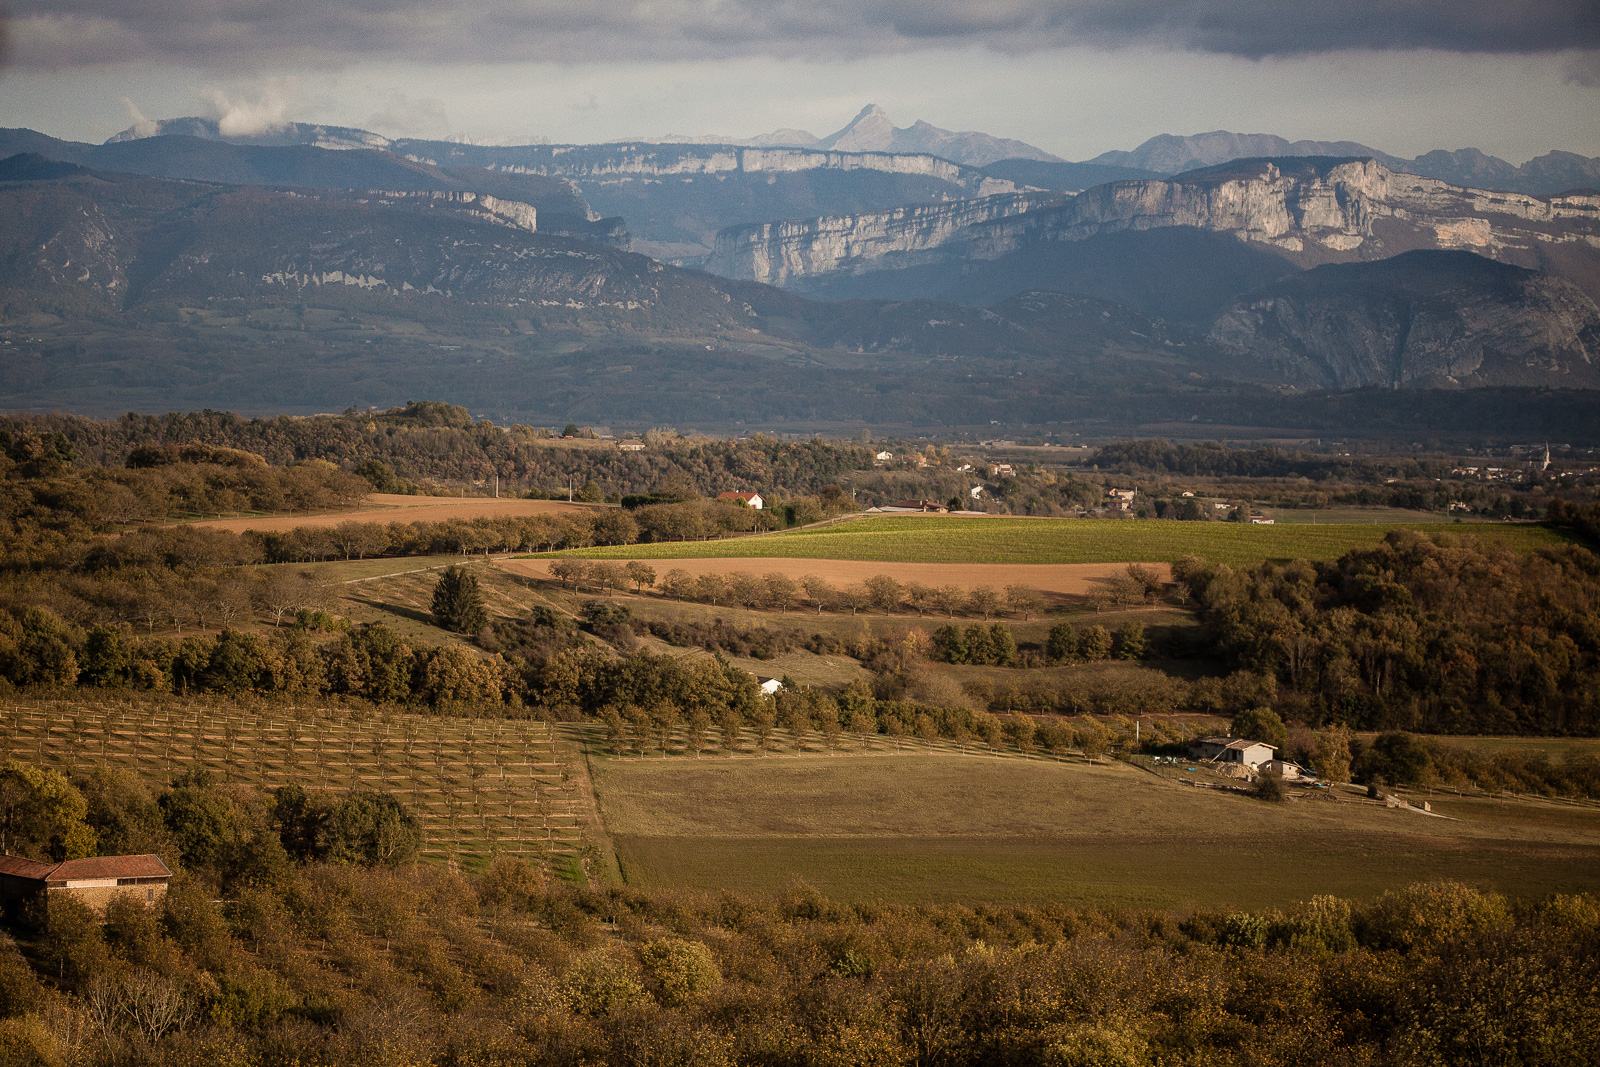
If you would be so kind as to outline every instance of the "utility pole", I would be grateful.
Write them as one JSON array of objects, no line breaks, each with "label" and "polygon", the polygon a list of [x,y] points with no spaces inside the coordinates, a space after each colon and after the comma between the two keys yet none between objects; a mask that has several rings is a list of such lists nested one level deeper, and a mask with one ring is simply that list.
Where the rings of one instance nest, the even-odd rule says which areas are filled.
[{"label": "utility pole", "polygon": [[568,488],[569,495],[568,502],[572,502],[573,498],[573,477],[569,472]]},{"label": "utility pole", "polygon": [[494,477],[494,488],[493,495],[496,500],[499,496],[499,476],[497,472]]}]

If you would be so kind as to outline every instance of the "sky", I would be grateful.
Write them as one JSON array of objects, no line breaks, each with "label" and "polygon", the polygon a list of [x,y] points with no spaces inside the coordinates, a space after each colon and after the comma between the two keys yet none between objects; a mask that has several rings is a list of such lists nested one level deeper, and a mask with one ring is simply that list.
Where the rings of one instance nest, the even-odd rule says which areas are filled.
[{"label": "sky", "polygon": [[917,120],[1023,140],[1070,160],[1133,147],[1154,134],[1228,130],[1360,143],[1400,155],[1473,146],[1518,163],[1553,148],[1600,156],[1600,3],[1595,0],[901,0],[327,0],[1,0],[9,5],[8,47],[0,74],[0,123],[96,142],[141,120],[205,114],[238,131],[259,131],[289,120],[356,126],[389,135],[515,143],[600,141],[679,134],[748,136],[784,127],[826,135],[875,102],[902,126]]}]

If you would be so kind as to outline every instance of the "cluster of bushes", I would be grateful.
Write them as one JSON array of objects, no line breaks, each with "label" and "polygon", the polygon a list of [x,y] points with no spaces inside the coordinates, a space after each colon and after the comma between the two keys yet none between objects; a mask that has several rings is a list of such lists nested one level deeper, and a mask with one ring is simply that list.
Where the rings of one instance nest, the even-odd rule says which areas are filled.
[{"label": "cluster of bushes", "polygon": [[719,618],[709,623],[692,621],[634,620],[638,630],[679,647],[698,647],[710,651],[767,660],[800,649],[814,650],[804,636],[796,632],[763,626],[737,627]]},{"label": "cluster of bushes", "polygon": [[1507,549],[1452,536],[1394,531],[1376,548],[1353,550],[1331,563],[1264,563],[1239,571],[1186,556],[1173,570],[1200,605],[1210,642],[1230,665],[1273,676],[1281,689],[1275,704],[1311,724],[1337,719],[1357,728],[1417,729],[1441,733],[1593,734],[1600,729],[1600,556],[1576,545],[1519,555]]},{"label": "cluster of bushes", "polygon": [[1477,747],[1449,743],[1400,731],[1381,733],[1369,743],[1352,742],[1354,781],[1384,786],[1474,789],[1495,793],[1510,792],[1547,796],[1600,797],[1600,756],[1569,752],[1558,762],[1542,751],[1503,750],[1492,752]]}]

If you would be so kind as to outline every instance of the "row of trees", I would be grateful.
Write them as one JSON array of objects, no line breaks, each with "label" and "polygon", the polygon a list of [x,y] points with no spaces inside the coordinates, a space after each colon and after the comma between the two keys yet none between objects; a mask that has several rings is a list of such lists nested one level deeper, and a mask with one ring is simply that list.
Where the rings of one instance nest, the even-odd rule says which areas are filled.
[{"label": "row of trees", "polygon": [[[509,701],[519,705],[525,682],[497,656],[484,657],[457,645],[412,647],[383,625],[362,626],[329,640],[318,640],[305,624],[286,627],[267,635],[233,629],[179,638],[141,638],[120,627],[73,628],[42,609],[33,608],[19,618],[0,611],[0,688],[56,689],[78,685],[135,691],[349,697],[383,703],[417,703],[439,708],[498,707]],[[304,622],[315,622],[316,614],[308,612]]]}]

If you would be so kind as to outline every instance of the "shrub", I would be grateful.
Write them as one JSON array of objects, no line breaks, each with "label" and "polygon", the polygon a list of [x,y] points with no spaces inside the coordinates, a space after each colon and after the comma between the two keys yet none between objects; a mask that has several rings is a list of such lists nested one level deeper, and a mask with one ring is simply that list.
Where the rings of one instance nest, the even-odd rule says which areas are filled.
[{"label": "shrub", "polygon": [[641,949],[640,956],[646,972],[657,987],[657,994],[662,1003],[673,1006],[686,1004],[718,988],[722,981],[721,972],[709,948],[703,943],[676,938],[668,938],[650,942]]},{"label": "shrub", "polygon": [[629,967],[609,950],[602,948],[590,952],[579,959],[567,973],[562,983],[562,991],[569,1009],[576,1014],[591,1017],[605,1016],[649,1000],[647,992]]}]

